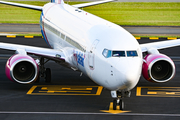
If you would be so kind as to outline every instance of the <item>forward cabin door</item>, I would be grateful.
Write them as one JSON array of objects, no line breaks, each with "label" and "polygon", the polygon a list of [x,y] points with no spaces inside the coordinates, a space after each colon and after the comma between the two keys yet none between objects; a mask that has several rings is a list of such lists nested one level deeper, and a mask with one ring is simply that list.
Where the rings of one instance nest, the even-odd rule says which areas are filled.
[{"label": "forward cabin door", "polygon": [[98,43],[99,43],[99,40],[96,39],[93,43],[91,47],[91,49],[88,56],[89,62],[88,61],[89,65],[89,68],[93,70],[94,68],[94,64],[95,56],[94,52]]}]

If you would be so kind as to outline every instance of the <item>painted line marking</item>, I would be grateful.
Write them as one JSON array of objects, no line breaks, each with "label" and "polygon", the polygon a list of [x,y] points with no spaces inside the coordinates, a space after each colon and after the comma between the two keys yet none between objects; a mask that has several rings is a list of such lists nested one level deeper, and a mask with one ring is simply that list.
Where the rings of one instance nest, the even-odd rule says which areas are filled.
[{"label": "painted line marking", "polygon": [[147,92],[147,94],[157,94],[157,92]]},{"label": "painted line marking", "polygon": [[109,108],[109,110],[101,110],[99,111],[104,112],[114,114],[118,114],[127,112],[131,112],[129,111],[124,111],[120,110],[120,106],[117,106],[117,110],[113,110],[113,102],[111,102]]},{"label": "painted line marking", "polygon": [[151,97],[180,97],[180,87],[137,87],[136,92],[136,96],[140,96]]},{"label": "painted line marking", "polygon": [[16,38],[16,36],[14,35],[8,35],[5,37],[10,38]]},{"label": "painted line marking", "polygon": [[26,93],[29,94],[30,94],[35,90],[37,86],[35,86],[31,87],[31,89]]},{"label": "painted line marking", "polygon": [[166,39],[171,40],[178,39],[175,37],[169,37]]},{"label": "painted line marking", "polygon": [[40,89],[45,90],[47,89],[47,87],[43,87]]},{"label": "painted line marking", "polygon": [[34,36],[24,36],[24,38],[34,38]]},{"label": "painted line marking", "polygon": [[[44,114],[48,115],[46,114],[51,115],[113,115],[108,113],[104,113],[88,112],[28,112],[12,111],[0,111],[0,114]],[[180,114],[168,114],[164,113],[160,114],[146,113],[124,113],[120,114],[116,114],[116,115],[123,116],[161,116],[176,117],[180,117]]]},{"label": "painted line marking", "polygon": [[29,95],[101,95],[101,94],[103,87],[101,86],[73,86],[57,85],[35,85],[30,88],[30,90],[26,93]]},{"label": "painted line marking", "polygon": [[99,86],[97,91],[96,95],[100,95],[103,88],[102,86]]},{"label": "painted line marking", "polygon": [[149,37],[149,39],[154,40],[158,40],[160,38],[156,37]]},{"label": "painted line marking", "polygon": [[174,92],[166,92],[166,94],[170,95],[174,95],[176,93]]},{"label": "painted line marking", "polygon": [[137,39],[141,39],[141,37],[134,37]]},{"label": "painted line marking", "polygon": [[86,88],[86,90],[92,90],[92,88]]},{"label": "painted line marking", "polygon": [[51,93],[66,93],[70,92],[75,93],[80,93],[78,92],[83,93],[91,93],[91,91],[38,91],[41,92],[48,93],[46,92]]},{"label": "painted line marking", "polygon": [[61,88],[64,90],[68,90],[72,88],[70,88]]}]

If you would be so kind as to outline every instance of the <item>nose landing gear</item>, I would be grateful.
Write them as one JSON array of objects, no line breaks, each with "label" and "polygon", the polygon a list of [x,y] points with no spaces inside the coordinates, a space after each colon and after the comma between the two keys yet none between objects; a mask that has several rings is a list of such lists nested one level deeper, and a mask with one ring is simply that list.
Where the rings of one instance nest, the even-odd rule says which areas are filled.
[{"label": "nose landing gear", "polygon": [[111,95],[113,99],[113,110],[116,110],[118,105],[119,107],[120,105],[120,110],[124,110],[124,103],[123,98],[126,97],[130,97],[131,92],[129,91],[111,91]]},{"label": "nose landing gear", "polygon": [[113,101],[113,110],[116,110],[118,105],[119,107],[120,105],[120,110],[124,110],[124,102],[122,98],[115,98]]}]

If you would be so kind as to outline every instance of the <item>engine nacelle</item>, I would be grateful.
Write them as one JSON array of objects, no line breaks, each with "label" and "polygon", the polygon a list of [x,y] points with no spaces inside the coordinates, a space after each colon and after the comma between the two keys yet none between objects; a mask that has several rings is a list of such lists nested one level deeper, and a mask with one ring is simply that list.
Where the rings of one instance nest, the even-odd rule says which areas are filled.
[{"label": "engine nacelle", "polygon": [[151,82],[155,82],[160,83],[166,82],[170,80],[174,77],[175,73],[175,67],[174,63],[168,56],[161,54],[149,54],[143,59],[145,60],[142,67],[142,73],[145,79]]},{"label": "engine nacelle", "polygon": [[6,64],[6,70],[5,68],[6,76],[12,81],[13,81],[23,84],[28,84],[34,82],[38,78],[39,68],[37,64],[33,58],[27,55],[24,55],[16,54],[14,55],[8,59],[7,63]]}]

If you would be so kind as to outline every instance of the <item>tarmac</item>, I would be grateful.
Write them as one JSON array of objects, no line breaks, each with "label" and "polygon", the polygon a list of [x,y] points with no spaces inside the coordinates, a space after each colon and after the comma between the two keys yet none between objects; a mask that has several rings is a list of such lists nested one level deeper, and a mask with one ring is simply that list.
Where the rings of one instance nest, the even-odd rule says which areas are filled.
[{"label": "tarmac", "polygon": [[[180,36],[180,26],[121,26],[125,29],[131,33],[131,34],[136,35],[142,36],[145,35],[163,36]],[[0,24],[0,35],[15,34],[29,34],[27,33],[34,34],[41,34],[40,29],[40,28],[39,24]]]},{"label": "tarmac", "polygon": [[[120,119],[131,120],[150,120],[154,119],[163,120],[170,120],[168,119],[179,120],[180,118],[180,103],[179,105],[180,97],[180,80],[180,53],[176,51],[180,51],[180,47],[176,47],[168,49],[162,50],[160,52],[167,55],[171,57],[174,62],[176,66],[176,75],[173,80],[166,83],[159,84],[146,81],[142,76],[139,81],[139,82],[135,88],[131,92],[131,98],[124,98],[125,104],[125,111],[116,110],[112,110],[112,99],[109,90],[103,88],[95,83],[86,76],[84,75],[80,77],[80,73],[66,68],[59,65],[52,61],[49,61],[44,67],[51,68],[52,74],[52,83],[45,83],[42,78],[39,83],[30,84],[26,85],[18,84],[9,80],[8,79],[5,74],[5,65],[7,60],[10,56],[14,54],[14,51],[0,50],[0,109],[0,119],[3,120],[41,120],[60,120],[97,120],[101,119],[106,120]],[[42,37],[30,38],[19,37],[13,38],[8,38],[4,36],[0,36],[0,42],[4,42],[17,44],[21,44],[47,48],[48,47]],[[152,40],[146,38],[137,41],[141,44],[151,42],[162,41],[166,39]]]}]

